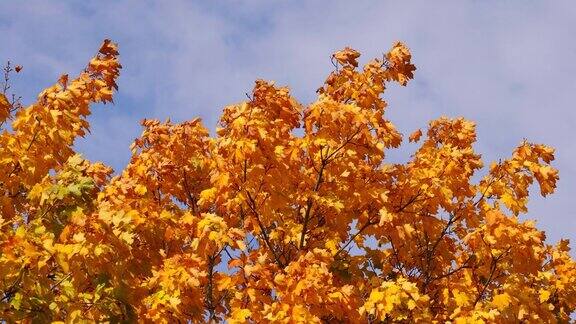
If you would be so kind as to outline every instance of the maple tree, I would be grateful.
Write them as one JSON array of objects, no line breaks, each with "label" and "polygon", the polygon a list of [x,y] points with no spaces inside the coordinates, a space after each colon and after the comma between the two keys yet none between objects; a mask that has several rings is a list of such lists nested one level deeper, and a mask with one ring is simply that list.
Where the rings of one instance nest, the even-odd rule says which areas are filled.
[{"label": "maple tree", "polygon": [[0,318],[5,321],[111,321],[203,322],[207,321],[300,323],[331,322],[369,323],[385,321],[426,322],[567,322],[576,307],[576,264],[570,256],[567,239],[549,246],[542,231],[519,217],[527,212],[529,188],[536,181],[543,196],[553,193],[559,173],[551,165],[555,150],[544,145],[521,142],[510,158],[492,164],[478,182],[472,176],[483,169],[482,157],[472,149],[476,138],[474,123],[462,118],[441,118],[430,122],[426,131],[416,130],[408,140],[421,144],[406,164],[387,164],[384,153],[401,145],[403,136],[385,116],[386,102],[381,98],[389,81],[406,85],[415,70],[408,47],[399,42],[381,59],[375,59],[358,69],[359,52],[347,47],[331,56],[336,69],[328,77],[314,102],[304,107],[284,88],[258,79],[249,101],[225,107],[214,138],[198,119],[180,123],[143,120],[144,133],[131,145],[132,157],[125,169],[115,175],[105,164],[87,161],[71,149],[75,139],[87,132],[90,104],[111,102],[120,68],[117,46],[107,39],[82,73],[74,80],[62,75],[56,84],[41,92],[35,104],[25,107],[8,98],[6,85],[0,97],[0,250]]}]

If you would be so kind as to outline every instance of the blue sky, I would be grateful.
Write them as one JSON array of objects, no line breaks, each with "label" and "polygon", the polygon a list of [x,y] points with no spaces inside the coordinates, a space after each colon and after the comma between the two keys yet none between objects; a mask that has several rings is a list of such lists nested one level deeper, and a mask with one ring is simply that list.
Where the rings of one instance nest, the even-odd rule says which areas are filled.
[{"label": "blue sky", "polygon": [[[331,69],[329,54],[349,45],[362,52],[364,60],[381,55],[396,40],[402,40],[411,48],[417,69],[415,80],[405,88],[394,86],[384,95],[389,104],[388,115],[404,134],[425,126],[429,120],[445,115],[452,117],[463,116],[477,122],[478,138],[477,149],[487,162],[510,156],[514,147],[524,139],[553,146],[557,149],[556,165],[561,177],[556,194],[543,200],[534,188],[527,218],[536,219],[552,243],[565,236],[576,241],[576,141],[576,112],[573,106],[576,98],[576,4],[572,1],[353,1],[129,1],[28,1],[2,0],[0,4],[0,61],[10,60],[25,67],[14,81],[14,90],[24,97],[24,103],[31,103],[39,91],[54,82],[63,73],[78,74],[104,38],[110,38],[119,43],[123,69],[114,106],[94,107],[91,134],[77,143],[78,150],[92,160],[101,160],[119,170],[129,159],[129,145],[140,133],[139,119],[146,118],[185,120],[200,116],[208,127],[213,129],[222,106],[243,100],[257,78],[274,80],[281,85],[288,85],[303,103],[314,100],[315,92]],[[392,160],[404,160],[416,148],[409,144],[405,149],[390,154]]]}]

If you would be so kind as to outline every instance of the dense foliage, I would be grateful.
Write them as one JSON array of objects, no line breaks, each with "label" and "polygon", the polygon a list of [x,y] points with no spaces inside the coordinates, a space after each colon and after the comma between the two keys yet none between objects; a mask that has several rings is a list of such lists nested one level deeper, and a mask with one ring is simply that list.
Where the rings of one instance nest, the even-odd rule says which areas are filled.
[{"label": "dense foliage", "polygon": [[[432,120],[424,133],[418,129],[408,139],[420,145],[406,164],[386,163],[385,152],[401,145],[403,137],[385,116],[386,102],[381,98],[389,81],[406,85],[415,71],[408,48],[397,42],[387,54],[358,68],[359,53],[349,47],[332,55],[335,68],[319,90],[316,101],[304,107],[284,88],[259,79],[248,101],[225,107],[214,138],[197,118],[180,124],[144,119],[142,135],[131,145],[132,157],[126,168],[114,176],[110,167],[85,160],[71,149],[76,137],[86,134],[91,103],[111,103],[120,67],[116,45],[107,40],[78,78],[61,77],[58,83],[41,92],[36,102],[25,108],[9,98],[6,87],[0,97],[0,221],[0,318],[6,321],[107,321],[202,322],[206,321],[299,323],[404,321],[409,322],[542,322],[567,321],[576,306],[576,264],[570,256],[567,239],[549,246],[542,231],[518,216],[527,212],[528,188],[536,181],[543,196],[553,193],[559,173],[550,166],[555,150],[541,144],[521,143],[511,156],[484,170],[480,155],[474,151],[475,124],[462,118]],[[478,182],[472,178],[478,170],[485,173]]]}]

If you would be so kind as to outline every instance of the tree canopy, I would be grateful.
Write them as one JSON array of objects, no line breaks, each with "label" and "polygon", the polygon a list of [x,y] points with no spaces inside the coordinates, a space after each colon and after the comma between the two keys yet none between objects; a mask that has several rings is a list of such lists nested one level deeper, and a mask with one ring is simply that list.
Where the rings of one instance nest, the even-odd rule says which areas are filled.
[{"label": "tree canopy", "polygon": [[576,307],[576,264],[570,256],[567,239],[551,246],[532,220],[523,220],[533,182],[544,196],[553,193],[559,176],[551,165],[555,151],[546,145],[522,142],[510,156],[486,167],[473,146],[476,140],[475,124],[465,119],[444,117],[431,121],[426,130],[416,130],[407,139],[420,145],[406,163],[387,163],[386,152],[401,145],[404,137],[385,115],[387,105],[382,96],[389,82],[407,85],[415,70],[408,47],[398,42],[386,54],[359,67],[359,52],[347,47],[331,56],[335,68],[317,91],[317,100],[305,106],[297,101],[286,87],[258,79],[248,101],[224,107],[214,137],[198,118],[180,123],[144,119],[142,135],[132,143],[130,163],[117,173],[102,163],[87,161],[73,150],[73,142],[89,129],[90,104],[111,102],[120,68],[117,45],[107,39],[79,77],[64,76],[40,94],[34,104],[23,108],[5,85],[0,104],[0,319],[9,322],[152,321],[156,322],[307,323],[444,322],[567,322]]}]

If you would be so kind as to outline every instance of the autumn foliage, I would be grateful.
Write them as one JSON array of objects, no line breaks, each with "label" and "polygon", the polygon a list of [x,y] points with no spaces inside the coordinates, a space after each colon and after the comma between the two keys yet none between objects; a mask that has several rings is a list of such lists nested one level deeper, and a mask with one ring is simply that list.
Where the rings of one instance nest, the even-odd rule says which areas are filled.
[{"label": "autumn foliage", "polygon": [[213,138],[198,118],[180,124],[144,119],[142,135],[131,145],[132,157],[125,169],[115,173],[107,166],[85,160],[71,149],[75,139],[86,134],[91,103],[111,103],[120,69],[117,46],[107,39],[83,72],[73,79],[65,75],[54,85],[41,92],[35,103],[25,108],[10,100],[6,91],[0,97],[0,219],[0,319],[9,322],[84,321],[215,322],[242,323],[371,323],[383,321],[428,322],[566,322],[576,307],[576,264],[570,256],[567,239],[551,246],[545,242],[545,234],[524,218],[531,184],[537,183],[543,196],[553,193],[559,173],[550,165],[555,151],[544,145],[522,142],[509,157],[486,168],[473,146],[476,140],[475,123],[461,118],[440,118],[408,137],[420,146],[404,165],[386,162],[386,151],[400,146],[404,137],[386,117],[387,104],[381,97],[390,81],[406,85],[415,70],[408,47],[397,42],[387,54],[358,68],[359,53],[349,47],[331,56],[335,69],[318,90],[317,100],[304,107],[284,88],[258,79],[249,101],[225,107]]}]

